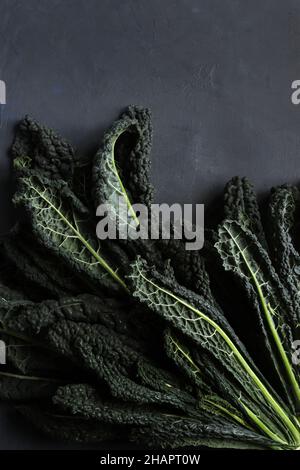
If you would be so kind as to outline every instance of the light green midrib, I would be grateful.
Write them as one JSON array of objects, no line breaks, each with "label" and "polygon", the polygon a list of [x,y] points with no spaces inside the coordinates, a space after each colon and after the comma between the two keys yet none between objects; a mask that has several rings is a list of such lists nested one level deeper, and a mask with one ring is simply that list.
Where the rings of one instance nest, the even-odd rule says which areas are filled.
[{"label": "light green midrib", "polygon": [[[204,314],[183,300],[179,298],[167,290],[157,285],[152,281],[145,277],[139,268],[139,273],[143,279],[153,285],[156,289],[160,290],[168,295],[189,309],[195,312],[198,316],[206,321],[213,326],[220,335],[228,345],[242,366],[250,376],[256,385],[258,386],[266,400],[269,402],[274,410],[286,425],[295,440],[296,444],[300,442],[300,433],[293,423],[289,418],[281,407],[276,401],[268,390],[247,363],[241,354],[225,332],[212,320]],[[277,439],[281,442],[280,438]]]},{"label": "light green midrib", "polygon": [[274,324],[272,317],[270,313],[267,305],[261,288],[251,267],[241,248],[226,226],[223,226],[235,244],[239,251],[249,271],[254,283],[258,293],[268,325],[272,334],[279,353],[281,358],[292,388],[294,394],[297,400],[300,401],[300,389],[290,364],[288,358],[282,345],[281,341]]},{"label": "light green midrib", "polygon": [[[234,420],[241,424],[249,429],[252,429],[244,420],[237,415],[233,413],[232,413],[227,409],[219,404],[213,401],[206,397],[202,400],[210,404],[232,418]],[[178,342],[170,335],[171,340],[173,343],[183,355],[190,364],[194,367],[195,371],[201,375],[202,375],[200,370],[198,367],[190,357],[182,348]]]},{"label": "light green midrib", "polygon": [[97,253],[90,245],[80,233],[68,220],[62,213],[59,209],[56,208],[54,204],[53,204],[31,184],[32,189],[50,206],[71,229],[76,235],[88,250],[107,272],[126,290],[128,289],[125,283],[112,268],[108,265],[104,259],[97,254]]},{"label": "light green midrib", "polygon": [[203,375],[201,373],[201,371],[198,367],[190,357],[182,348],[179,343],[177,343],[175,339],[170,335],[171,340],[173,343],[183,355],[187,360],[196,370],[199,374],[199,375]]},{"label": "light green midrib", "polygon": [[270,430],[268,426],[266,426],[260,418],[252,412],[252,410],[246,406],[242,401],[241,403],[248,415],[257,426],[263,430],[267,436],[268,436],[273,440],[278,442],[286,446],[287,443],[280,438],[274,433]]},{"label": "light green midrib", "polygon": [[24,380],[37,381],[48,382],[59,383],[63,383],[64,381],[65,380],[56,378],[48,377],[44,377],[32,376],[17,374],[5,372],[0,371],[0,377],[2,376],[12,378],[20,379]]},{"label": "light green midrib", "polygon": [[121,135],[128,130],[130,126],[128,126],[120,132],[115,138],[112,143],[112,147],[111,158],[113,165],[114,171],[117,178],[120,186],[128,208],[130,211],[138,227],[140,223],[138,218],[134,210],[133,209],[130,201],[125,188],[119,175],[116,165],[114,156],[115,154],[115,146],[116,142]]},{"label": "light green midrib", "polygon": [[227,409],[218,403],[217,403],[213,401],[208,398],[204,398],[204,402],[206,402],[220,410],[224,413],[229,416],[234,420],[251,430],[253,431],[253,428],[252,428],[241,418],[237,415],[233,413],[232,413]]},{"label": "light green midrib", "polygon": [[[293,392],[295,397],[300,404],[300,390],[299,385],[297,381],[286,354],[276,330],[272,317],[266,306],[267,310],[266,311],[267,318],[269,321],[270,328],[274,337],[275,341],[280,353],[286,368],[286,371],[291,383]],[[270,308],[273,313],[274,311],[270,304],[269,303],[269,308]]]}]

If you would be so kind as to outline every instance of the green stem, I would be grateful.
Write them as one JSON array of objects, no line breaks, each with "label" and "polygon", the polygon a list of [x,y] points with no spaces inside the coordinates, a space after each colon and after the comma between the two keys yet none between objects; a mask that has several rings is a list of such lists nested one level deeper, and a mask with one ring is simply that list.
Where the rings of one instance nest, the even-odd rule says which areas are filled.
[{"label": "green stem", "polygon": [[[264,397],[285,424],[291,433],[296,443],[300,443],[300,433],[283,409],[277,402],[269,391],[252,369],[227,334],[222,329],[219,325],[206,315],[182,299],[176,296],[166,289],[159,286],[144,276],[140,270],[140,275],[157,289],[165,293],[172,298],[197,314],[201,318],[211,325],[218,333],[222,337],[246,372],[247,372],[259,389]],[[282,443],[281,439],[277,438],[278,442]]]},{"label": "green stem", "polygon": [[236,246],[240,253],[248,270],[249,270],[251,276],[258,294],[267,322],[280,356],[295,397],[298,402],[300,402],[300,389],[292,368],[285,351],[273,321],[272,316],[275,313],[270,304],[267,304],[265,299],[260,285],[246,257],[244,252],[239,245],[235,237],[233,237],[229,229],[225,226],[223,226]]},{"label": "green stem", "polygon": [[64,381],[65,380],[54,378],[44,377],[30,376],[18,374],[11,373],[5,372],[0,371],[0,377],[2,376],[12,378],[25,380],[38,381],[42,381],[58,383],[63,383]]},{"label": "green stem", "polygon": [[130,201],[124,186],[120,177],[116,166],[114,154],[115,154],[115,146],[116,142],[118,139],[127,129],[123,129],[120,133],[114,140],[112,146],[112,152],[111,157],[113,165],[113,168],[119,184],[121,188],[121,191],[125,200],[127,206],[137,226],[139,226],[140,223],[138,218],[134,210],[133,209]]},{"label": "green stem", "polygon": [[253,428],[246,423],[242,418],[235,414],[230,412],[229,410],[217,403],[207,398],[204,398],[204,402],[206,402],[218,409],[226,415],[230,416],[232,419],[236,421],[240,424],[249,429],[253,431]]},{"label": "green stem", "polygon": [[100,264],[111,276],[114,279],[128,292],[128,289],[125,283],[119,276],[116,271],[113,270],[108,264],[91,246],[85,239],[81,234],[68,220],[59,209],[56,208],[54,204],[53,204],[39,191],[33,186],[31,186],[34,191],[55,211],[64,222],[74,233],[92,255]]},{"label": "green stem", "polygon": [[278,442],[283,445],[286,446],[286,442],[284,441],[280,438],[267,427],[259,418],[255,413],[253,413],[251,409],[247,407],[244,403],[240,402],[249,416],[256,425],[269,437],[273,440]]}]

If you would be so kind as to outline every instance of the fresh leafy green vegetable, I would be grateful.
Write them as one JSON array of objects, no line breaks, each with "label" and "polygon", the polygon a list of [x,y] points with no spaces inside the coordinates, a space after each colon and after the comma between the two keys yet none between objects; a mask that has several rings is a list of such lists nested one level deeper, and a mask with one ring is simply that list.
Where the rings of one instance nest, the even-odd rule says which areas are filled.
[{"label": "fresh leafy green vegetable", "polygon": [[[149,173],[150,163],[149,158],[152,140],[152,130],[150,113],[147,109],[131,106],[122,114],[120,118],[104,136],[103,143],[95,157],[93,167],[94,197],[96,208],[101,204],[107,204],[110,208],[110,215],[114,215],[119,226],[123,224],[127,225],[131,223],[139,224],[137,216],[132,207],[132,203],[140,203],[151,206],[153,189],[149,181]],[[123,219],[118,212],[120,203],[124,205],[128,212],[129,221]]]},{"label": "fresh leafy green vegetable", "polygon": [[[105,401],[96,390],[83,384],[71,388],[67,387],[60,388],[54,398],[55,403],[65,411],[69,411],[76,416],[94,419],[110,424],[118,422],[123,425],[131,425],[132,432],[135,440],[145,442],[149,439],[147,445],[166,447],[174,447],[192,445],[202,445],[222,447],[226,441],[230,446],[252,447],[257,448],[267,445],[268,440],[249,431],[230,424],[223,419],[218,417],[207,422],[207,417],[201,413],[198,418],[188,419],[169,412],[163,412],[159,409],[154,408],[148,409],[142,406],[129,406],[125,404]],[[251,440],[251,435],[256,437]]]},{"label": "fresh leafy green vegetable", "polygon": [[295,219],[298,215],[300,196],[298,188],[291,186],[285,185],[273,189],[271,195],[269,207],[269,224],[270,246],[272,253],[273,260],[279,276],[288,291],[294,306],[295,313],[298,314],[298,324],[300,320],[299,288],[300,290],[300,256],[295,246],[294,234]]},{"label": "fresh leafy green vegetable", "polygon": [[26,167],[41,171],[48,177],[54,180],[57,178],[65,180],[69,182],[72,180],[75,162],[75,154],[74,150],[70,144],[61,138],[52,130],[40,125],[27,115],[24,120],[19,124],[14,142],[11,151],[16,171],[21,170]]},{"label": "fresh leafy green vegetable", "polygon": [[44,298],[48,296],[57,298],[62,296],[74,294],[79,291],[82,284],[70,269],[66,265],[57,266],[57,258],[49,253],[47,257],[44,256],[44,252],[42,246],[36,245],[34,253],[32,251],[32,245],[35,239],[29,232],[28,227],[17,225],[11,231],[8,237],[3,238],[1,245],[2,255],[8,263],[12,266],[14,279],[18,278],[23,283],[25,278],[31,286],[30,292],[30,296],[34,295],[40,297]]},{"label": "fresh leafy green vegetable", "polygon": [[[164,279],[152,269],[150,274],[145,261],[138,259],[133,266],[130,278],[134,287],[133,295],[159,314],[162,315],[176,327],[212,354],[216,360],[222,364],[239,384],[241,388],[237,392],[238,397],[236,401],[240,403],[250,418],[270,437],[283,444],[281,432],[272,421],[273,414],[278,416],[286,427],[286,442],[299,442],[299,429],[287,413],[284,406],[261,378],[247,357],[245,350],[233,333],[222,314],[200,297],[186,291],[181,287],[176,288],[173,281],[171,283]],[[260,418],[256,414],[257,402],[260,406]],[[262,412],[266,408],[270,417],[264,416]],[[249,407],[248,397],[254,401]],[[265,418],[267,423],[263,423]]]},{"label": "fresh leafy green vegetable", "polygon": [[83,205],[61,180],[57,180],[50,185],[48,180],[34,174],[30,174],[19,179],[18,191],[13,199],[18,206],[22,205],[30,215],[33,230],[45,246],[61,257],[80,274],[84,274],[104,287],[113,286],[111,278],[122,287],[127,288],[117,273],[102,256],[100,244],[96,237],[87,232],[87,227],[91,226],[89,214]]},{"label": "fresh leafy green vegetable", "polygon": [[[27,117],[20,124],[12,150],[16,183],[15,204],[21,210],[18,225],[0,242],[0,337],[6,344],[7,364],[0,365],[0,397],[14,403],[19,411],[41,431],[65,440],[97,443],[107,439],[128,440],[155,447],[203,446],[248,449],[296,449],[300,447],[299,402],[299,368],[293,359],[294,341],[299,339],[299,254],[297,250],[297,226],[299,191],[296,187],[282,186],[272,190],[268,211],[268,228],[264,227],[253,186],[244,178],[235,177],[227,185],[225,191],[224,222],[218,227],[209,227],[211,241],[202,252],[186,251],[184,240],[97,240],[95,209],[101,203],[109,204],[110,217],[116,215],[120,196],[130,214],[129,222],[139,223],[132,204],[143,203],[150,209],[153,191],[149,176],[152,129],[149,110],[132,106],[128,108],[105,134],[101,147],[94,158],[79,159],[71,146],[53,132]],[[259,359],[252,351],[248,335],[262,336],[265,357]],[[243,321],[239,322],[238,335],[232,324],[233,316],[246,314],[251,316],[251,329],[243,332]]]},{"label": "fresh leafy green vegetable", "polygon": [[96,444],[102,441],[111,440],[117,441],[126,437],[126,431],[117,426],[101,423],[97,421],[83,419],[65,414],[56,412],[48,406],[40,406],[35,404],[33,405],[19,405],[16,407],[18,411],[32,423],[36,428],[52,437],[58,438],[64,441],[74,441],[80,443],[94,443]]},{"label": "fresh leafy green vegetable", "polygon": [[234,177],[226,185],[224,193],[224,210],[225,218],[238,221],[241,225],[245,225],[258,239],[262,245],[266,248],[266,240],[256,195],[253,186],[247,178]]},{"label": "fresh leafy green vegetable", "polygon": [[289,298],[274,269],[266,252],[251,232],[237,222],[233,221],[226,221],[219,229],[219,240],[216,247],[223,260],[225,269],[232,270],[239,280],[252,300],[261,320],[267,345],[281,380],[287,391],[287,398],[291,401],[289,391],[290,387],[294,396],[295,407],[298,408],[300,401],[299,372],[293,363],[291,355],[292,351],[292,344],[297,323],[297,315]]}]

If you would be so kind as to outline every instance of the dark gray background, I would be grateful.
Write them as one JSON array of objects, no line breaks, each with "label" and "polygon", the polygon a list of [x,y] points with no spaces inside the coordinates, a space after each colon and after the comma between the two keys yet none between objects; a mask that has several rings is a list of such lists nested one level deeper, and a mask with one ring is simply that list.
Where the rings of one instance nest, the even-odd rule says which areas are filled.
[{"label": "dark gray background", "polygon": [[[211,202],[220,194],[226,180],[236,174],[247,175],[261,192],[271,185],[285,181],[297,182],[300,174],[300,108],[291,104],[291,82],[300,78],[300,0],[34,0],[0,0],[0,77],[7,85],[6,126],[0,130],[0,196],[1,232],[7,230],[12,220],[9,199],[10,176],[7,150],[11,142],[15,123],[27,113],[51,127],[73,142],[81,153],[94,153],[104,129],[127,104],[147,105],[152,109],[155,129],[152,172],[157,191],[157,202]],[[59,447],[56,443],[40,437],[18,419],[14,412],[4,407],[0,419],[0,449]]]}]

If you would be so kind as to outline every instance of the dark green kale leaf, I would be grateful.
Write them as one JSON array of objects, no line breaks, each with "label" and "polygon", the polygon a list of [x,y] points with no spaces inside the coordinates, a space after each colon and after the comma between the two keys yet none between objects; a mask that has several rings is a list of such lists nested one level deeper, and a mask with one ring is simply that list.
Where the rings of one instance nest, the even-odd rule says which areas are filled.
[{"label": "dark green kale leaf", "polygon": [[[127,224],[121,220],[117,213],[119,200],[121,198],[129,213],[129,219],[128,223],[132,223],[136,216],[131,205],[135,203],[145,204],[150,210],[150,205],[153,201],[152,194],[153,190],[149,180],[150,156],[152,133],[151,118],[148,109],[133,107],[129,107],[113,125],[104,137],[102,146],[95,157],[93,170],[94,186],[94,198],[97,206],[104,203],[108,204],[110,213],[120,225]],[[208,277],[204,267],[204,263],[198,252],[193,253],[185,249],[185,241],[177,240],[173,239],[154,242],[150,240],[132,240],[128,243],[121,242],[131,260],[135,258],[136,254],[141,254],[150,261],[155,256],[158,264],[163,260],[170,259],[178,280],[188,287],[210,297],[211,301],[213,300],[210,290]],[[114,244],[114,249],[118,248]]]},{"label": "dark green kale leaf", "polygon": [[190,345],[186,345],[186,338],[180,338],[178,332],[171,330],[173,329],[168,328],[165,333],[165,347],[168,357],[178,366],[178,370],[186,375],[190,382],[196,386],[199,393],[211,393],[211,387],[207,382],[203,370],[200,369],[193,356],[194,348]]},{"label": "dark green kale leaf", "polygon": [[231,423],[223,417],[210,415],[199,412],[197,417],[193,418],[172,413],[166,409],[134,404],[117,402],[103,398],[94,388],[84,384],[60,387],[53,399],[54,403],[65,412],[78,417],[95,420],[105,423],[122,426],[130,426],[129,437],[133,440],[150,446],[169,447],[197,446],[201,445],[223,447],[226,441],[227,447],[257,447],[272,446],[271,441],[249,430]]},{"label": "dark green kale leaf", "polygon": [[[255,236],[244,226],[235,221],[227,220],[219,227],[219,240],[215,245],[223,261],[224,269],[233,272],[248,295],[252,302],[260,320],[260,326],[264,334],[266,345],[286,392],[286,397],[297,409],[300,402],[299,371],[292,361],[292,344],[295,338],[295,331],[297,323],[297,313],[286,290],[280,281],[267,253]],[[292,400],[289,390],[293,390],[294,400]]]},{"label": "dark green kale leaf", "polygon": [[[204,260],[199,251],[192,251],[186,250],[185,241],[171,238],[170,240],[159,240],[155,245],[156,252],[160,253],[161,259],[170,259],[170,265],[174,273],[176,279],[180,284],[201,295],[209,301],[216,304],[216,301],[211,291],[210,281],[208,273],[207,273]],[[145,253],[140,254],[151,263],[156,258],[145,257]]]},{"label": "dark green kale leaf", "polygon": [[299,439],[299,430],[293,419],[280,398],[261,375],[251,360],[244,347],[233,332],[222,313],[214,305],[210,305],[206,300],[176,284],[173,280],[161,275],[154,268],[150,269],[143,260],[139,259],[131,266],[131,273],[129,277],[134,296],[158,314],[162,316],[176,328],[189,337],[197,344],[206,350],[223,369],[227,370],[233,381],[237,384],[233,394],[230,398],[233,404],[244,409],[244,413],[264,434],[283,445],[295,444]]},{"label": "dark green kale leaf", "polygon": [[84,419],[64,413],[60,413],[53,407],[35,405],[19,405],[15,408],[38,429],[51,437],[60,439],[67,442],[73,442],[95,444],[109,440],[118,440],[126,438],[126,433],[122,430],[120,426],[109,425],[108,423],[103,424],[96,420]]},{"label": "dark green kale leaf", "polygon": [[130,106],[104,135],[103,142],[101,147],[95,156],[93,169],[94,195],[95,206],[97,207],[101,204],[108,203],[114,206],[119,196],[123,197],[125,202],[130,210],[130,203],[140,203],[150,206],[153,195],[153,188],[149,181],[150,159],[150,155],[152,139],[152,127],[149,109]]},{"label": "dark green kale leaf", "polygon": [[[280,278],[287,289],[292,302],[294,305],[293,309],[298,319],[298,325],[300,321],[300,298],[299,294],[300,286],[300,256],[295,246],[294,239],[295,217],[297,217],[300,204],[300,196],[298,188],[293,186],[284,185],[272,189],[269,207],[269,234],[270,240],[269,245],[277,272]],[[295,335],[295,339],[300,338],[300,332]]]},{"label": "dark green kale leaf", "polygon": [[160,351],[158,343],[155,352],[152,347],[152,338],[147,331],[153,331],[158,341],[160,333],[159,324],[156,324],[152,316],[143,307],[120,300],[107,297],[100,297],[87,294],[71,297],[66,297],[59,300],[51,300],[36,302],[15,298],[9,289],[5,288],[0,299],[0,322],[3,332],[11,332],[21,338],[26,338],[38,340],[45,346],[49,345],[46,341],[52,328],[56,328],[62,322],[69,322],[81,324],[91,328],[95,325],[111,330],[121,338],[130,347],[135,348],[138,352],[147,354],[152,351],[154,356],[159,355]]},{"label": "dark green kale leaf", "polygon": [[[54,376],[58,378],[68,379],[72,382],[70,367],[70,362],[66,361],[46,348],[44,344],[35,341],[28,337],[22,337],[22,334],[18,335],[17,333],[10,331],[6,333],[0,330],[0,337],[5,342],[6,348],[6,360],[7,364],[17,371],[24,375],[29,375],[49,377]],[[74,366],[71,371],[74,372]]]},{"label": "dark green kale leaf", "polygon": [[[100,149],[93,160],[78,158],[70,145],[49,130],[27,118],[20,124],[12,150],[17,188],[14,201],[23,210],[20,228],[1,242],[0,273],[0,332],[7,345],[7,365],[0,367],[0,397],[22,403],[19,410],[44,432],[68,440],[95,442],[106,439],[125,438],[150,446],[169,447],[196,446],[293,449],[299,447],[300,429],[295,412],[299,403],[299,374],[291,359],[292,344],[299,334],[299,285],[298,274],[299,256],[293,244],[292,235],[298,197],[297,190],[282,187],[273,192],[270,209],[271,233],[270,242],[276,273],[266,249],[267,245],[255,193],[247,179],[233,178],[227,185],[225,196],[225,220],[217,234],[211,229],[216,248],[209,242],[209,252],[221,257],[226,270],[238,279],[258,315],[260,329],[283,386],[277,393],[252,359],[219,305],[226,306],[221,296],[213,297],[218,286],[215,277],[225,278],[220,261],[217,274],[213,266],[210,272],[212,286],[200,253],[185,250],[185,240],[135,240],[99,241],[96,236],[95,207],[102,203],[110,204],[111,217],[116,214],[121,197],[133,222],[138,226],[139,222],[132,205],[140,202],[150,207],[153,192],[149,177],[152,130],[149,110],[130,106],[105,135]],[[226,275],[226,285],[232,278]]]},{"label": "dark green kale leaf", "polygon": [[[189,394],[181,392],[175,386],[165,382],[170,379],[170,374],[164,372],[151,363],[152,340],[140,337],[141,328],[147,326],[147,321],[140,308],[140,319],[135,319],[134,328],[131,323],[130,312],[117,313],[123,306],[112,300],[101,303],[101,299],[86,295],[75,298],[39,303],[25,301],[9,303],[3,299],[0,304],[2,330],[7,335],[14,331],[14,336],[19,336],[18,341],[34,338],[38,346],[41,345],[75,363],[77,367],[86,372],[89,378],[93,377],[101,383],[105,383],[112,396],[124,400],[129,400],[140,403],[166,403],[175,407],[184,409],[196,402]],[[147,383],[145,371],[156,375],[161,381],[161,386]],[[20,364],[22,359],[19,351],[17,359]],[[16,363],[16,353],[13,360]]]},{"label": "dark green kale leaf", "polygon": [[74,151],[70,144],[57,135],[55,132],[48,128],[39,124],[27,115],[24,120],[19,124],[14,142],[11,149],[11,153],[14,160],[15,171],[22,171],[25,167],[41,171],[51,179],[61,178],[67,181],[72,181],[73,169],[75,156]]},{"label": "dark green kale leaf", "polygon": [[121,287],[126,288],[124,282],[118,275],[116,270],[103,256],[100,244],[94,231],[90,213],[63,180],[50,181],[41,174],[39,175],[35,172],[28,172],[17,179],[17,189],[14,199],[15,204],[24,209],[29,218],[33,232],[41,244],[63,260],[84,279],[90,279],[90,283],[95,283],[105,289],[116,291]]},{"label": "dark green kale leaf", "polygon": [[162,412],[161,407],[153,405],[138,404],[136,403],[119,401],[103,396],[99,390],[87,384],[78,384],[59,387],[53,398],[53,403],[72,415],[81,417],[87,419],[93,419],[105,423],[123,425],[138,425],[152,423],[157,419],[157,415]]},{"label": "dark green kale leaf", "polygon": [[31,376],[18,373],[14,371],[8,371],[6,366],[4,371],[2,366],[0,369],[0,399],[7,401],[30,401],[41,398],[51,397],[55,392],[58,386],[64,383],[62,379],[50,377],[38,376]]},{"label": "dark green kale leaf", "polygon": [[224,194],[224,210],[225,218],[238,221],[241,225],[245,225],[257,238],[261,244],[265,247],[267,246],[259,208],[256,194],[252,185],[247,178],[243,178],[236,176],[227,183]]},{"label": "dark green kale leaf", "polygon": [[146,426],[141,426],[133,430],[133,437],[135,441],[153,448],[163,448],[198,447],[223,448],[252,449],[275,448],[274,444],[268,439],[256,433],[241,426],[234,425],[223,418],[214,419],[211,415],[204,420],[199,419],[181,418],[169,416],[163,416],[156,423]]},{"label": "dark green kale leaf", "polygon": [[[14,279],[18,278],[26,292],[27,296],[33,298],[33,294],[37,295],[41,298],[47,298],[52,297],[56,298],[68,295],[74,294],[82,289],[82,283],[66,265],[60,261],[48,251],[37,243],[35,238],[29,232],[29,228],[18,224],[11,231],[8,235],[1,240],[1,250],[2,254],[9,263],[9,267],[13,272]],[[89,287],[86,283],[86,291]]]},{"label": "dark green kale leaf", "polygon": [[173,387],[166,385],[159,387],[155,386],[149,387],[141,377],[141,360],[145,366],[148,361],[135,349],[131,346],[121,337],[117,335],[112,331],[98,325],[86,325],[61,322],[53,327],[49,333],[52,344],[56,346],[61,353],[67,356],[76,357],[79,364],[90,373],[94,374],[97,380],[105,383],[112,397],[125,401],[148,404],[164,404],[182,410],[188,409],[195,401],[187,394],[176,392]]}]

